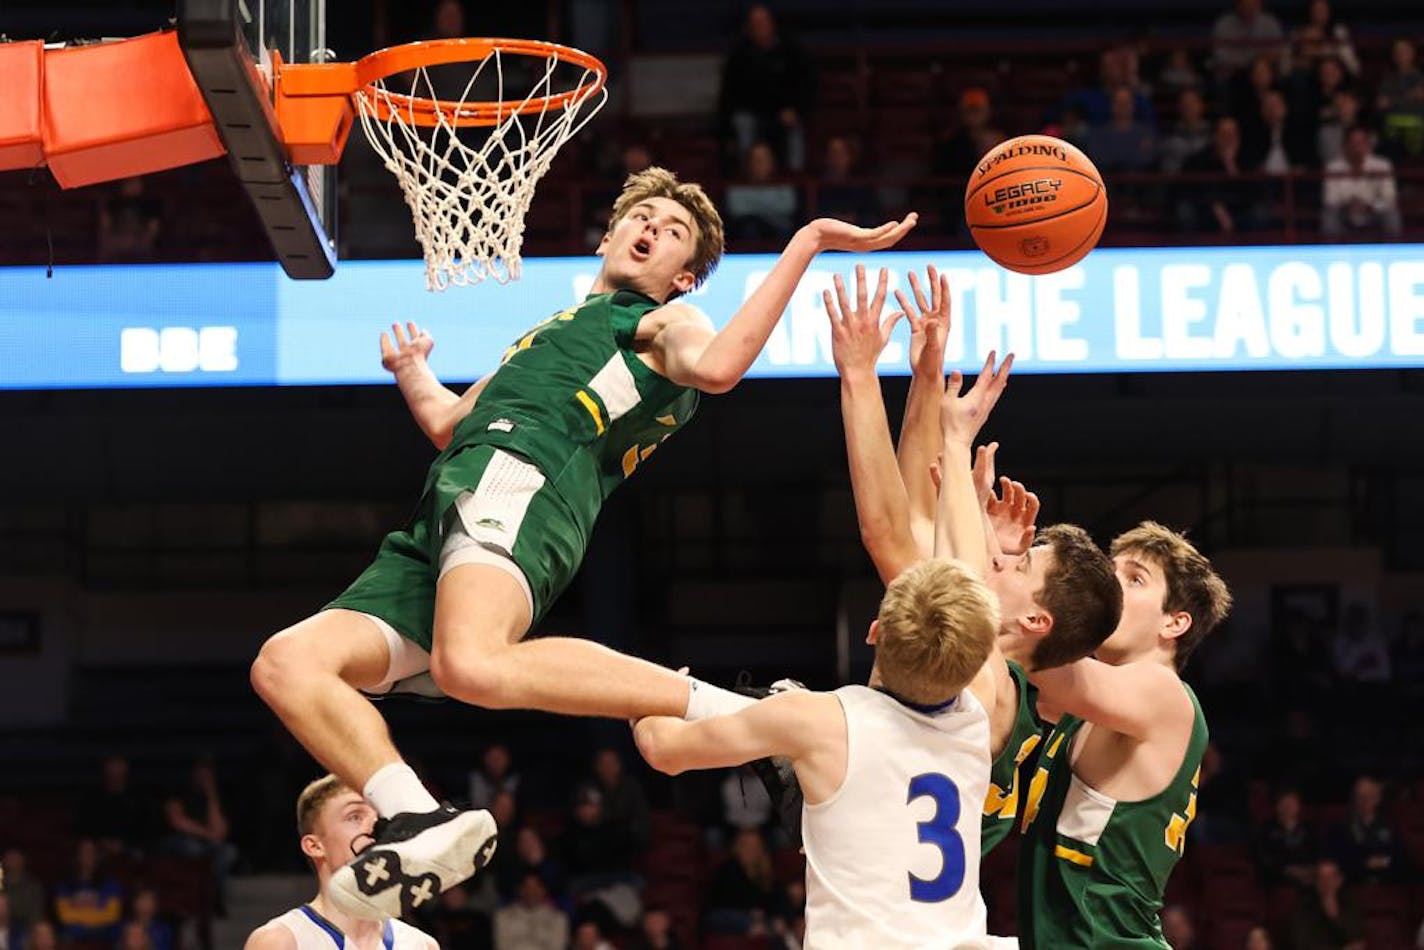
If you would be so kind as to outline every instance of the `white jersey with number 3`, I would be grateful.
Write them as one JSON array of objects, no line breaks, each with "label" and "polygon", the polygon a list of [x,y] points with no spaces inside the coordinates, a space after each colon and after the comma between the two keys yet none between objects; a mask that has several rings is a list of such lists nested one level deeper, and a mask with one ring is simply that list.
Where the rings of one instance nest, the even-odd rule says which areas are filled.
[{"label": "white jersey with number 3", "polygon": [[[297,950],[357,950],[356,944],[346,938],[340,929],[307,905],[302,905],[272,920],[295,936]],[[385,950],[428,950],[432,939],[422,931],[399,920],[387,920],[383,925],[380,946]]]},{"label": "white jersey with number 3", "polygon": [[979,891],[981,813],[990,781],[989,720],[984,708],[967,689],[948,707],[936,712],[917,711],[882,691],[849,685],[835,691],[845,714],[848,740],[847,771],[842,785],[829,800],[803,808],[803,834],[807,865],[807,948],[939,949],[988,947],[985,906]]}]

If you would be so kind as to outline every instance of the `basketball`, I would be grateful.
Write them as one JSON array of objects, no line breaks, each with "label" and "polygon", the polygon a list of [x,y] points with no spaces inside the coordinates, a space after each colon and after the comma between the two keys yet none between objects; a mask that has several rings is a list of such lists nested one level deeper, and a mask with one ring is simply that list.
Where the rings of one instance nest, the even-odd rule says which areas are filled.
[{"label": "basketball", "polygon": [[1066,141],[1046,135],[1026,135],[1006,141],[988,152],[976,165],[965,192],[965,218],[976,243],[996,263],[1023,274],[1047,274],[1067,268],[1082,259],[1097,244],[1106,222],[1108,204],[1104,183],[1094,164],[1081,150]]}]

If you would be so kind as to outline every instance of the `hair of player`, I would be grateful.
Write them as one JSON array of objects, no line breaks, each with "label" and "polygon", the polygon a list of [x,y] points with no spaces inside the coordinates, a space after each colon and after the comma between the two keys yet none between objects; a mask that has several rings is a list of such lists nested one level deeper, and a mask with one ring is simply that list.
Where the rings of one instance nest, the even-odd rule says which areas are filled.
[{"label": "hair of player", "polygon": [[1039,533],[1034,545],[1048,547],[1054,552],[1052,565],[1044,576],[1044,585],[1034,600],[1049,613],[1053,621],[1050,630],[1036,645],[1029,659],[1033,669],[1049,669],[1073,662],[1091,654],[1112,634],[1120,621],[1122,609],[1122,591],[1111,560],[1082,528],[1069,524],[1051,525]]},{"label": "hair of player", "polygon": [[1190,656],[1200,643],[1228,614],[1232,605],[1232,596],[1227,586],[1206,558],[1182,534],[1153,521],[1146,521],[1115,538],[1111,546],[1111,555],[1135,554],[1159,566],[1165,576],[1166,588],[1162,610],[1169,613],[1186,612],[1192,620],[1189,629],[1174,640],[1175,648],[1174,662],[1178,673],[1184,669]]},{"label": "hair of player", "polygon": [[316,820],[323,806],[333,797],[350,789],[343,781],[333,774],[328,774],[309,783],[300,794],[297,803],[296,813],[298,830],[301,836],[313,833]]},{"label": "hair of player", "polygon": [[906,570],[888,586],[878,611],[877,666],[883,687],[906,702],[929,705],[947,701],[967,686],[988,658],[998,632],[999,616],[997,601],[984,582],[958,561],[932,558]]},{"label": "hair of player", "polygon": [[698,183],[680,182],[674,173],[661,167],[653,166],[628,176],[621,193],[614,203],[609,225],[609,232],[637,204],[652,198],[666,198],[677,202],[689,212],[696,229],[694,251],[687,266],[695,276],[695,286],[700,286],[713,272],[723,256],[725,245],[723,221],[714,204]]}]

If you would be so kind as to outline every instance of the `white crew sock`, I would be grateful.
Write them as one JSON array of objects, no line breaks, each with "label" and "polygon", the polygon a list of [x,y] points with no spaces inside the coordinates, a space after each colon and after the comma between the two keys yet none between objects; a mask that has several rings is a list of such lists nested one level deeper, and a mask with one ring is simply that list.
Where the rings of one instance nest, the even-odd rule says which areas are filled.
[{"label": "white crew sock", "polygon": [[704,682],[689,676],[689,697],[687,709],[683,718],[692,721],[723,715],[733,714],[755,703],[757,700]]},{"label": "white crew sock", "polygon": [[396,761],[381,768],[370,777],[363,791],[363,795],[375,808],[380,817],[389,818],[400,813],[426,813],[437,810],[440,806],[423,785],[412,768],[403,762]]}]

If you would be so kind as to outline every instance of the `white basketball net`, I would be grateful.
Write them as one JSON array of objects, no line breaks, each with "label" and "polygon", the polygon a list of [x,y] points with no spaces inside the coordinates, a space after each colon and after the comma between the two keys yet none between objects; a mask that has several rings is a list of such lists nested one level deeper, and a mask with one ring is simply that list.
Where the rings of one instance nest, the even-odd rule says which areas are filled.
[{"label": "white basketball net", "polygon": [[[355,94],[365,135],[387,169],[395,175],[412,212],[417,238],[424,251],[427,290],[443,290],[452,285],[473,285],[490,278],[501,284],[519,278],[525,218],[537,185],[562,145],[596,115],[608,97],[606,86],[569,100],[562,108],[543,108],[524,114],[514,111],[493,126],[457,128],[446,109],[437,110],[438,125],[418,125],[413,121],[411,100],[389,90],[382,79]],[[466,104],[481,78],[492,70],[499,98],[516,108],[563,91],[553,87],[559,60],[550,57],[539,67],[543,72],[523,100],[506,98],[504,68],[498,48],[476,65],[458,100],[446,94],[444,102]],[[409,96],[441,100],[425,67],[402,75],[412,76]],[[583,88],[594,76],[593,70],[586,70],[573,88]],[[523,65],[535,61],[529,56],[510,54]],[[579,70],[573,66],[562,71],[565,76]],[[386,116],[377,111],[377,103],[384,105]]]}]

